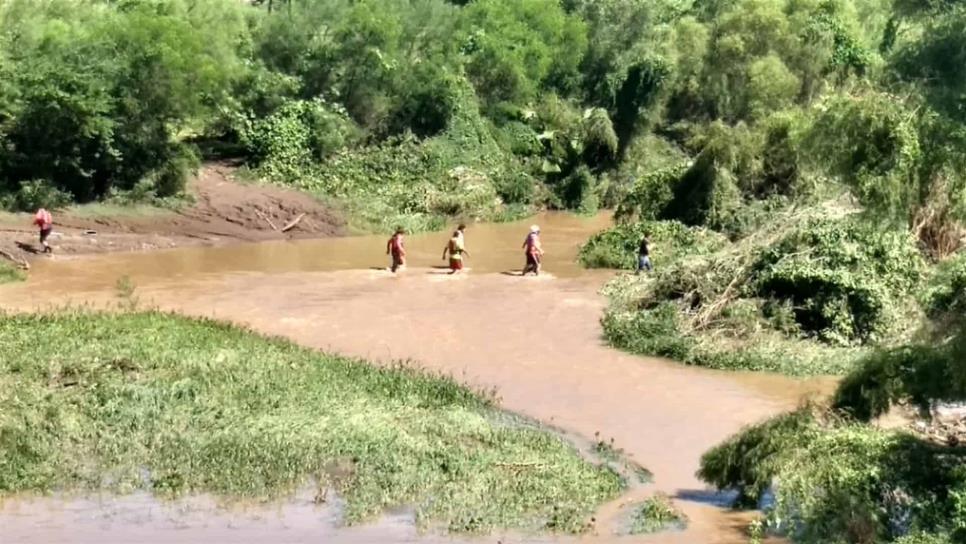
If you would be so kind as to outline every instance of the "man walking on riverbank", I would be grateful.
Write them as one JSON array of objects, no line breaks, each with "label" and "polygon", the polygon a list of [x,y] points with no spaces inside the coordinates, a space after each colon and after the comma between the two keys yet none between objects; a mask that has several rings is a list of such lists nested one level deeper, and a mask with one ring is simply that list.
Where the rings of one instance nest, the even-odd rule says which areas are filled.
[{"label": "man walking on riverbank", "polygon": [[645,233],[640,243],[638,255],[638,264],[636,272],[638,275],[643,271],[651,272],[653,268],[649,256],[649,233]]},{"label": "man walking on riverbank", "polygon": [[44,253],[52,253],[52,249],[48,244],[47,240],[52,231],[52,215],[44,208],[40,208],[36,213],[34,219],[34,223],[39,229],[39,236],[40,244]]},{"label": "man walking on riverbank", "polygon": [[404,245],[404,237],[405,231],[402,227],[398,227],[393,235],[387,243],[387,254],[392,256],[391,272],[396,273],[400,268],[405,267],[405,261],[406,253]]},{"label": "man walking on riverbank", "polygon": [[530,227],[530,232],[523,245],[524,250],[525,248],[526,264],[521,275],[525,276],[532,271],[537,276],[540,274],[542,257],[544,253],[539,239],[540,229],[536,224]]}]

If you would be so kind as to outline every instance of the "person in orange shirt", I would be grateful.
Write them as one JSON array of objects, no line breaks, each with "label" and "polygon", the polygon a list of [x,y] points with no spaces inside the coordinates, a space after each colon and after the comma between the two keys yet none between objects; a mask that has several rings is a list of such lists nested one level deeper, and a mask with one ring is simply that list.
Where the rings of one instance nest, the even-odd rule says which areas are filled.
[{"label": "person in orange shirt", "polygon": [[405,261],[406,253],[404,245],[404,238],[405,230],[401,227],[399,227],[387,243],[387,254],[391,255],[392,260],[391,269],[393,273],[397,272],[400,268],[405,267],[406,262]]},{"label": "person in orange shirt", "polygon": [[51,253],[52,249],[47,242],[47,240],[52,231],[52,216],[49,211],[41,207],[36,213],[34,219],[34,223],[39,229],[39,239],[44,253]]}]

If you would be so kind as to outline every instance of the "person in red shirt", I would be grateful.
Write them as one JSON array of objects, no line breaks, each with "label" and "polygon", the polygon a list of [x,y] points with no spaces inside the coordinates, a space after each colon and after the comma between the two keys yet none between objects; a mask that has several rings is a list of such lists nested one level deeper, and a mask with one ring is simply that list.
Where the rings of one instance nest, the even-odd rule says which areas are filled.
[{"label": "person in red shirt", "polygon": [[404,245],[404,238],[405,230],[401,227],[399,227],[387,243],[387,254],[391,255],[392,259],[391,270],[394,274],[399,269],[405,266],[405,261],[406,253]]},{"label": "person in red shirt", "polygon": [[52,216],[49,211],[41,207],[36,213],[34,219],[34,223],[39,229],[39,239],[44,253],[51,253],[52,249],[47,242],[47,240],[52,231]]}]

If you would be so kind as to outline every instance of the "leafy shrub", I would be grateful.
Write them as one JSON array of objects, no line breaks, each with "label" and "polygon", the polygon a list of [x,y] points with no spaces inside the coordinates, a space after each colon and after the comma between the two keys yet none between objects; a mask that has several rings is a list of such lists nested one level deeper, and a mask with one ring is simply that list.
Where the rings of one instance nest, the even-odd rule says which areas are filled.
[{"label": "leafy shrub", "polygon": [[854,418],[868,420],[887,412],[892,405],[901,402],[910,401],[926,414],[934,401],[953,401],[966,397],[966,370],[961,363],[966,352],[966,332],[961,328],[952,328],[952,336],[948,337],[950,331],[943,327],[937,338],[930,339],[929,343],[914,343],[891,350],[877,353],[867,358],[860,367],[847,377],[839,386],[832,406]]},{"label": "leafy shrub", "polygon": [[645,233],[649,234],[651,243],[656,247],[651,260],[660,267],[685,256],[710,253],[724,246],[727,240],[722,236],[706,229],[686,226],[676,221],[643,221],[635,224],[622,224],[596,234],[589,239],[580,249],[579,258],[582,264],[590,268],[610,268],[630,270],[636,268],[639,245]]},{"label": "leafy shrub", "polygon": [[285,104],[269,117],[251,123],[241,137],[253,161],[267,177],[282,179],[300,176],[302,172],[344,146],[353,137],[354,127],[343,111],[328,105],[322,100],[308,101],[292,101]]},{"label": "leafy shrub", "polygon": [[748,427],[706,453],[702,456],[698,476],[703,480],[721,489],[732,489],[738,491],[738,505],[751,508],[757,507],[770,487],[782,462],[781,455],[805,445],[812,439],[818,430],[811,407],[803,407],[796,411],[773,418],[763,423]]},{"label": "leafy shrub", "polygon": [[635,219],[658,219],[664,217],[664,210],[674,198],[674,189],[681,178],[690,168],[690,164],[683,163],[657,170],[636,179],[628,192],[621,200],[616,209],[615,218],[619,221],[627,221]]},{"label": "leafy shrub", "polygon": [[21,183],[19,189],[9,197],[8,208],[15,211],[25,211],[32,212],[42,207],[54,210],[68,206],[74,200],[72,195],[59,189],[46,180],[32,180]]},{"label": "leafy shrub", "polygon": [[504,203],[528,205],[533,202],[536,194],[535,186],[536,182],[532,177],[521,171],[511,171],[494,179],[495,190]]},{"label": "leafy shrub", "polygon": [[163,182],[158,184],[159,193],[175,193],[185,180],[178,178],[184,169],[176,164],[186,156],[172,142],[192,125],[201,124],[213,111],[214,98],[226,96],[237,67],[237,47],[246,28],[240,3],[229,0],[213,0],[202,5],[185,2],[125,2],[117,6],[83,2],[54,2],[41,4],[16,0],[4,4],[0,18],[0,50],[17,50],[9,83],[16,91],[4,108],[4,145],[0,146],[0,159],[9,185],[32,179],[44,179],[81,201],[104,197],[114,189],[128,190],[146,177],[158,175]]},{"label": "leafy shrub", "polygon": [[946,317],[961,316],[966,314],[966,252],[950,259],[941,265],[930,280],[923,297],[923,304],[930,318],[939,319]]},{"label": "leafy shrub", "polygon": [[702,460],[699,476],[721,489],[738,488],[746,505],[753,506],[769,488],[774,491],[774,502],[768,508],[768,521],[773,529],[790,535],[795,542],[812,544],[825,543],[892,542],[914,530],[937,531],[950,530],[955,527],[960,504],[959,493],[966,488],[966,471],[962,470],[963,452],[929,444],[904,433],[822,419],[812,408],[805,408],[748,428],[706,453]]},{"label": "leafy shrub", "polygon": [[613,345],[631,352],[659,356],[679,361],[689,361],[694,345],[693,340],[682,334],[679,326],[680,313],[676,304],[664,302],[646,311],[631,311],[623,312],[607,311],[601,321],[605,337]]},{"label": "leafy shrub", "polygon": [[897,544],[954,544],[954,542],[948,534],[922,533],[915,533],[917,534],[906,535],[894,541]]},{"label": "leafy shrub", "polygon": [[795,308],[796,320],[804,331],[816,334],[825,341],[845,344],[852,342],[875,342],[891,332],[902,328],[900,308],[921,279],[925,265],[911,237],[905,233],[881,230],[875,226],[853,220],[812,220],[765,251],[755,266],[755,282],[757,293],[761,296],[791,301]]}]

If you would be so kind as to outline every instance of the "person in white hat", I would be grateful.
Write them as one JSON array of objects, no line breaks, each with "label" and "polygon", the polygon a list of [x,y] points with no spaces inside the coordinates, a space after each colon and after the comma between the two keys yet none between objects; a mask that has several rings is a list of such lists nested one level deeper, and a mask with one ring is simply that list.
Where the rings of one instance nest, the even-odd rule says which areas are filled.
[{"label": "person in white hat", "polygon": [[530,228],[530,232],[523,245],[526,257],[526,264],[521,275],[525,276],[532,271],[535,275],[539,275],[541,267],[543,252],[539,237],[540,233],[540,227],[533,224]]}]

